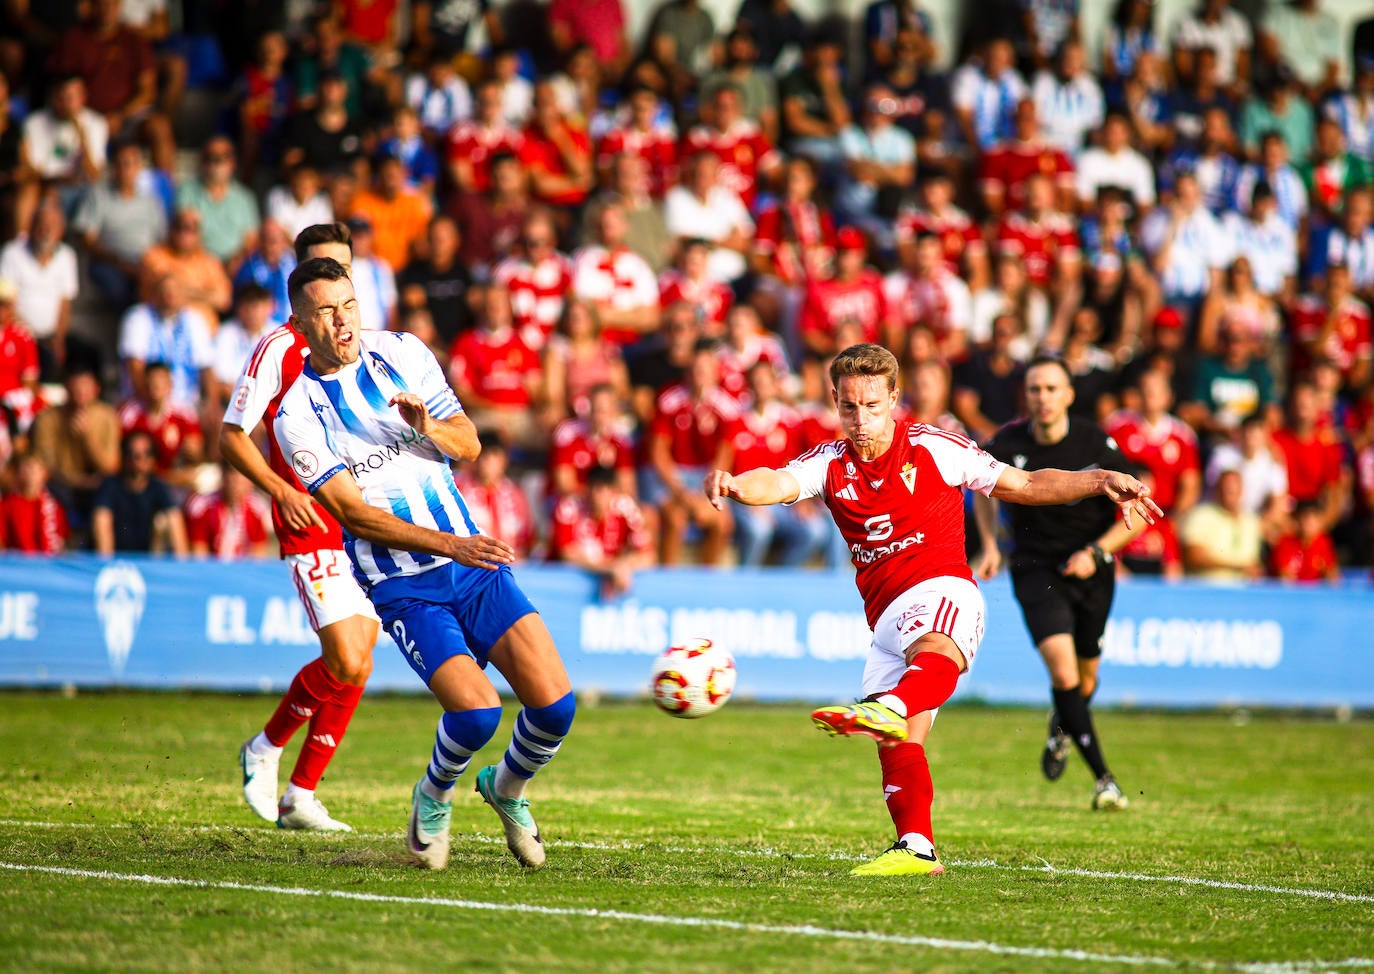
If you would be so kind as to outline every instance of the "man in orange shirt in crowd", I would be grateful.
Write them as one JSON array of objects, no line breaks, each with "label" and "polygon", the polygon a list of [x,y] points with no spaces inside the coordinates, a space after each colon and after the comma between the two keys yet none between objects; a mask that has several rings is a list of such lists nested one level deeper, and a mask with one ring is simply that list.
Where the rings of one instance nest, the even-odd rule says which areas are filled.
[{"label": "man in orange shirt in crowd", "polygon": [[401,269],[410,263],[413,248],[425,235],[433,210],[429,197],[408,185],[405,163],[395,155],[386,155],[376,160],[373,186],[354,197],[353,215],[365,217],[374,229],[374,248],[376,255],[383,259],[394,269]]}]

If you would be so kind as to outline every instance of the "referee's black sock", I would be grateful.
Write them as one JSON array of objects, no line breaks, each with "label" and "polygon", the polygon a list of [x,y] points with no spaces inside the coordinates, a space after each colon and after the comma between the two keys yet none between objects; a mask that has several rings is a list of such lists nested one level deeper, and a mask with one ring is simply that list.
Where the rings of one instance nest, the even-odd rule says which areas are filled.
[{"label": "referee's black sock", "polygon": [[1053,699],[1062,729],[1069,736],[1092,771],[1095,778],[1100,778],[1109,773],[1101,752],[1087,701],[1081,694],[1078,686],[1064,690],[1052,689]]}]

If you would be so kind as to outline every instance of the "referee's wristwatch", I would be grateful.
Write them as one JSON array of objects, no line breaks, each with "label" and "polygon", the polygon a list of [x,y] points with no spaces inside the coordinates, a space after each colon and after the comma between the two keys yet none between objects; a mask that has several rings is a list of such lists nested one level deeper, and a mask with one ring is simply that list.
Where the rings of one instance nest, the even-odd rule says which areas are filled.
[{"label": "referee's wristwatch", "polygon": [[1100,544],[1095,543],[1090,545],[1087,549],[1093,556],[1096,563],[1100,566],[1110,565],[1114,563],[1114,557],[1113,553],[1105,551]]}]

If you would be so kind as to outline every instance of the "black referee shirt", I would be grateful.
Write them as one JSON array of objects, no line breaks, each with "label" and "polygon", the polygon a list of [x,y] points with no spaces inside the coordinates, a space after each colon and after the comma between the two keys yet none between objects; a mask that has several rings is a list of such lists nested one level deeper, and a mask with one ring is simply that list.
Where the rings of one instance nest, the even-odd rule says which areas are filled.
[{"label": "black referee shirt", "polygon": [[[1095,496],[1072,504],[1047,506],[1009,504],[1013,539],[1012,568],[1058,567],[1074,552],[1095,543],[1116,520],[1117,507],[1105,496]],[[1099,469],[1133,472],[1136,467],[1121,454],[1115,442],[1097,425],[1070,416],[1068,432],[1062,440],[1051,444],[1039,444],[1033,438],[1028,420],[1007,424],[982,448],[996,458],[1023,470],[1055,468],[1071,471]]]}]

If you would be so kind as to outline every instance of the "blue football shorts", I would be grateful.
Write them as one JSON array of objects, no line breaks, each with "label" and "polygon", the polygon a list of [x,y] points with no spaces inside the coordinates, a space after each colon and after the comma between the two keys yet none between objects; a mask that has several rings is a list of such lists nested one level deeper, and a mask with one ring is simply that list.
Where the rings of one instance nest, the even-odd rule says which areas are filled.
[{"label": "blue football shorts", "polygon": [[492,646],[520,619],[537,610],[517,584],[508,565],[494,570],[466,567],[451,561],[421,574],[396,577],[374,585],[368,594],[381,619],[409,665],[428,686],[433,675],[443,663],[454,656],[468,655],[485,669]]}]

